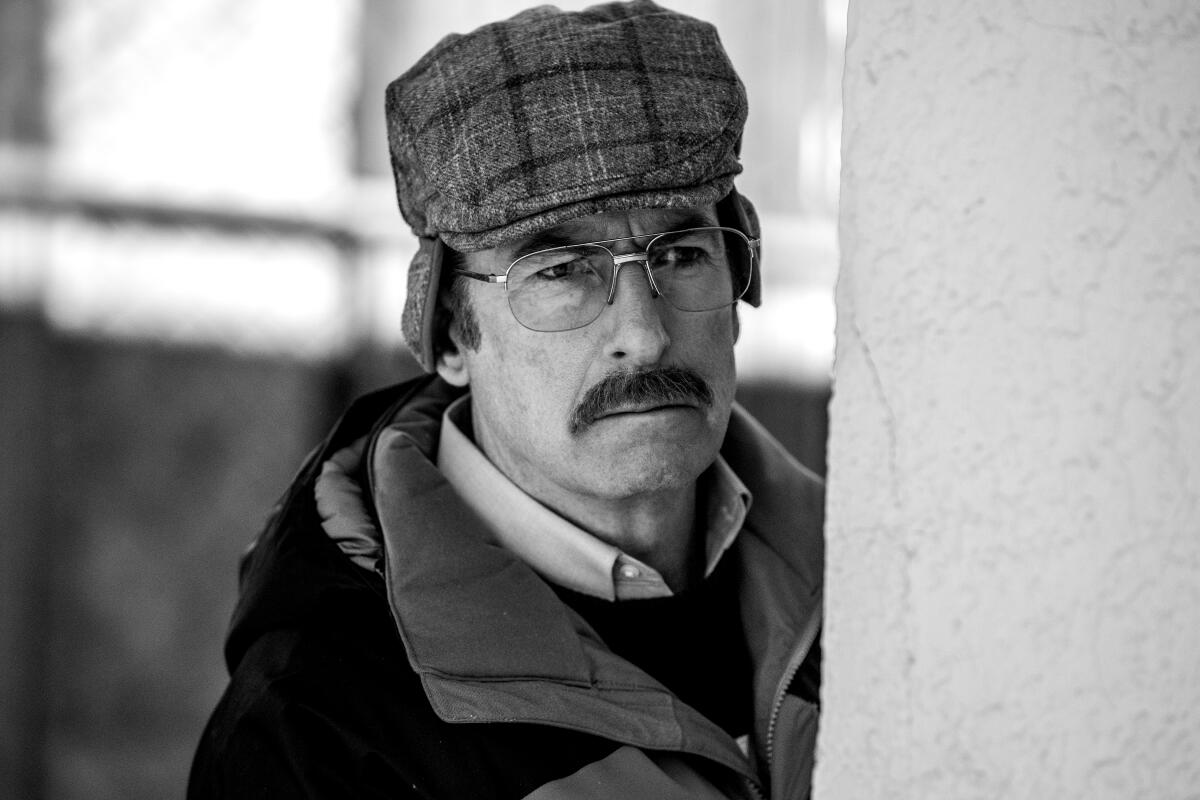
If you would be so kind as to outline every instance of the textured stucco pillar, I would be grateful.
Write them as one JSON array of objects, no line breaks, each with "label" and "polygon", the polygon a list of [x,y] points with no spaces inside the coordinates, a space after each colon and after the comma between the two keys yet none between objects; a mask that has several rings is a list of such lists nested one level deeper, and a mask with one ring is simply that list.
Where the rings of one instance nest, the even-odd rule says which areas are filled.
[{"label": "textured stucco pillar", "polygon": [[829,457],[828,576],[824,709],[816,779],[817,800],[892,798],[1144,798],[1166,800],[1200,797],[1200,4],[1181,0],[1028,2],[851,0],[846,68],[838,337]]}]

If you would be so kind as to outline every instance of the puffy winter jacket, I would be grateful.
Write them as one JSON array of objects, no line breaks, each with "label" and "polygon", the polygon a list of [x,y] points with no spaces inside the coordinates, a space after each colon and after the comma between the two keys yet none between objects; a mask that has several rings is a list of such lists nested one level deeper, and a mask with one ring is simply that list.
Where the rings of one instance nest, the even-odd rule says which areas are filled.
[{"label": "puffy winter jacket", "polygon": [[[822,487],[745,412],[736,407],[721,453],[755,496],[743,530],[725,560],[749,663],[750,733],[741,747],[728,732],[631,662],[614,653],[582,612],[519,560],[494,544],[433,463],[443,409],[462,392],[432,376],[361,397],[307,461],[241,566],[241,594],[225,649],[232,679],[202,737],[192,770],[188,798],[244,797],[467,798],[807,798],[816,736],[822,577]],[[352,563],[323,531],[314,500],[313,483],[329,456],[368,433],[372,444],[358,479],[383,543],[382,567],[374,573]]]}]

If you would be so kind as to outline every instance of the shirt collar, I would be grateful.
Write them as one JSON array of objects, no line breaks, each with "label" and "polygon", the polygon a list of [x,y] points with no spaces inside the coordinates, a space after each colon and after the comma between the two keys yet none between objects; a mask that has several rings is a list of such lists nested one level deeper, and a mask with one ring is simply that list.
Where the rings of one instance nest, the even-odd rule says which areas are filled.
[{"label": "shirt collar", "polygon": [[[437,459],[438,468],[472,510],[483,520],[499,543],[548,580],[571,590],[611,600],[621,600],[668,596],[673,594],[658,571],[570,522],[525,493],[493,465],[462,430],[469,427],[469,394],[450,404],[443,417]],[[751,494],[720,455],[700,480],[708,489],[706,499],[705,576],[711,573],[740,532],[751,502]]]}]

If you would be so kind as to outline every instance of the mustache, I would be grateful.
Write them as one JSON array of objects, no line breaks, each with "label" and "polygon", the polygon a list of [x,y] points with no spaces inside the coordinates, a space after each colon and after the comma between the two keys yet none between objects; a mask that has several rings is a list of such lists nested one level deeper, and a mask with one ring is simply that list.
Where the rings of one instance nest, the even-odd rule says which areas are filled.
[{"label": "mustache", "polygon": [[630,405],[692,403],[702,406],[710,406],[713,402],[713,392],[707,382],[694,371],[678,367],[665,367],[633,372],[626,371],[610,373],[589,389],[572,414],[569,424],[571,434],[578,434],[600,418],[613,411]]}]

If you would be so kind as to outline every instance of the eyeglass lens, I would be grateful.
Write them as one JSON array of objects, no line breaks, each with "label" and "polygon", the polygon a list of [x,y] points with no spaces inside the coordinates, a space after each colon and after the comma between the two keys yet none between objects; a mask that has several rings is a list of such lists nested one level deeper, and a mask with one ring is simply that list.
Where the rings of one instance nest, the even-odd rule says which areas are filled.
[{"label": "eyeglass lens", "polygon": [[[506,287],[510,306],[517,320],[526,327],[541,331],[563,331],[585,326],[599,316],[608,300],[616,269],[612,253],[600,244],[587,244],[554,248],[529,254],[515,261],[508,272]],[[699,228],[660,235],[653,239],[647,250],[647,263],[658,291],[669,304],[682,311],[707,311],[730,305],[743,295],[750,284],[751,254],[749,241],[737,230],[718,228]],[[642,264],[636,261],[622,265],[642,270]]]}]

